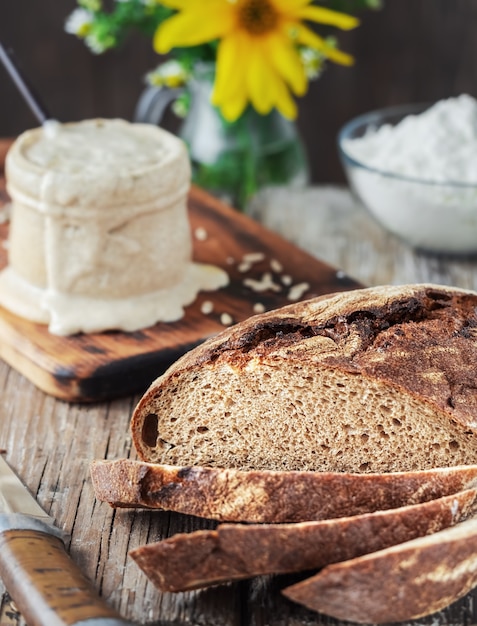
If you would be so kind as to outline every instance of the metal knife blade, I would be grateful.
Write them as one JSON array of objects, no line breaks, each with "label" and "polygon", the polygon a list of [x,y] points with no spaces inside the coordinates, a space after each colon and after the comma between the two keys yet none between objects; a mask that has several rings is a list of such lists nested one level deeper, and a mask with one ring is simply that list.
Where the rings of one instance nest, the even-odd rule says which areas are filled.
[{"label": "metal knife blade", "polygon": [[83,575],[66,552],[62,532],[54,525],[53,519],[42,509],[0,454],[0,576],[7,590],[29,626],[134,626],[129,622],[123,619],[101,599],[90,582]]},{"label": "metal knife blade", "polygon": [[42,508],[26,488],[1,455],[0,456],[0,513],[21,513],[35,517],[53,525],[54,521]]}]

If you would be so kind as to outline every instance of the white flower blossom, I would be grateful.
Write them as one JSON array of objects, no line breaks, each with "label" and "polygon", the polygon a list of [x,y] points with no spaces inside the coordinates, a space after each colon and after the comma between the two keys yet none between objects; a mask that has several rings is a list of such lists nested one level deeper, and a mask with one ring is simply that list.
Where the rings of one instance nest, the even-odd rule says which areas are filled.
[{"label": "white flower blossom", "polygon": [[299,49],[300,57],[304,67],[305,73],[308,79],[311,80],[318,78],[322,72],[325,59],[324,55],[318,51],[314,49],[308,47],[304,47]]},{"label": "white flower blossom", "polygon": [[146,81],[153,86],[158,86],[179,87],[188,81],[188,74],[181,63],[174,59],[170,59],[160,65],[154,70],[146,75]]},{"label": "white flower blossom", "polygon": [[65,23],[65,31],[68,33],[73,34],[79,37],[85,37],[89,31],[94,18],[93,13],[83,8],[76,8],[68,17]]}]

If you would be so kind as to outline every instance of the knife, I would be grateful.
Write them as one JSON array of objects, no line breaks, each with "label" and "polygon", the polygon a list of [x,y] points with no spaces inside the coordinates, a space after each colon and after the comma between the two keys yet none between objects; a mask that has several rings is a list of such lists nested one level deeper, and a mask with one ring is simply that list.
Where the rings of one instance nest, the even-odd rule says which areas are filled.
[{"label": "knife", "polygon": [[67,553],[61,530],[54,526],[53,520],[39,505],[0,454],[0,575],[8,592],[29,626],[134,626],[125,620],[104,602]]}]

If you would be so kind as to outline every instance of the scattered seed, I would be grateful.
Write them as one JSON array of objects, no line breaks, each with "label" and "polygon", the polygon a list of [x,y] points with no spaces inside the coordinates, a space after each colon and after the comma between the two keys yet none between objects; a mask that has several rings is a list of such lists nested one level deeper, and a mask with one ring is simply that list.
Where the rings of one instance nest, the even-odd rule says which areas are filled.
[{"label": "scattered seed", "polygon": [[220,317],[220,322],[223,324],[221,325],[227,326],[231,325],[233,323],[233,319],[231,315],[225,312],[223,313],[222,313]]},{"label": "scattered seed", "polygon": [[202,303],[200,308],[201,312],[205,315],[212,313],[214,306],[213,302],[209,300],[207,300]]},{"label": "scattered seed", "polygon": [[283,267],[281,263],[276,259],[271,259],[270,264],[271,269],[275,272],[278,273],[279,273],[283,271]]},{"label": "scattered seed", "polygon": [[283,275],[281,278],[281,282],[286,286],[290,286],[291,285],[293,281],[291,276],[287,275]]},{"label": "scattered seed", "polygon": [[248,253],[243,256],[243,261],[251,264],[260,262],[264,260],[265,258],[265,254],[261,252],[256,252],[258,253]]},{"label": "scattered seed", "polygon": [[233,265],[235,263],[235,259],[232,257],[227,257],[226,262],[229,265]]},{"label": "scattered seed", "polygon": [[199,227],[195,229],[195,238],[200,241],[204,241],[207,239],[208,235],[207,231],[202,227]]},{"label": "scattered seed", "polygon": [[288,300],[295,301],[301,298],[305,292],[309,289],[310,285],[306,282],[302,282],[291,287],[288,294]]},{"label": "scattered seed", "polygon": [[251,289],[256,292],[263,292],[269,290],[276,292],[281,291],[281,287],[273,281],[272,273],[267,272],[262,275],[260,280],[248,278],[243,281],[243,284]]},{"label": "scattered seed", "polygon": [[258,302],[253,305],[253,309],[254,313],[262,313],[266,311],[266,307],[263,304],[263,303]]},{"label": "scattered seed", "polygon": [[238,268],[239,272],[243,273],[247,272],[252,268],[252,264],[247,262],[241,262],[238,266]]},{"label": "scattered seed", "polygon": [[339,270],[336,272],[336,276],[338,279],[342,279],[346,278],[346,274],[343,270]]}]

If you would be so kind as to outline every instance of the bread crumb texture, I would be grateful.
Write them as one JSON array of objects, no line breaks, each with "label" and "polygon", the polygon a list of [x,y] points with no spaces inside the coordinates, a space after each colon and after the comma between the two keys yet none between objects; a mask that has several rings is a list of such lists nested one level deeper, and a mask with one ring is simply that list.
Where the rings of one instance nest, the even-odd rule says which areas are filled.
[{"label": "bread crumb texture", "polygon": [[258,469],[372,472],[404,471],[477,462],[477,393],[475,375],[477,368],[477,293],[433,285],[411,285],[363,289],[312,299],[253,317],[232,327],[188,353],[151,385],[134,412],[131,427],[136,450],[143,460],[169,464]]}]

